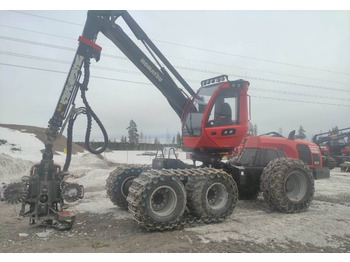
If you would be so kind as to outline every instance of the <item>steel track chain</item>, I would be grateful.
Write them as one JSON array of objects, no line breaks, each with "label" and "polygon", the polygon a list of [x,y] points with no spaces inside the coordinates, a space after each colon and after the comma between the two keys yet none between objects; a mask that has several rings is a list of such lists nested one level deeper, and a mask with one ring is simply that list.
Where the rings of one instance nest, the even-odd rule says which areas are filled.
[{"label": "steel track chain", "polygon": [[115,202],[114,195],[114,191],[113,191],[115,184],[114,184],[120,174],[124,173],[127,170],[133,168],[140,168],[142,171],[143,172],[148,170],[152,168],[151,167],[150,165],[143,164],[145,165],[137,164],[125,164],[120,166],[119,166],[109,174],[109,176],[106,181],[106,186],[105,186],[107,194],[107,195],[114,204],[116,204]]},{"label": "steel track chain", "polygon": [[187,209],[182,216],[177,220],[170,223],[153,223],[148,222],[148,219],[141,214],[142,202],[143,200],[142,195],[147,191],[147,187],[153,182],[166,177],[170,178],[174,177],[181,180],[183,182],[190,180],[195,180],[200,181],[216,177],[223,177],[223,179],[231,179],[233,178],[224,171],[220,169],[208,168],[200,168],[196,169],[166,169],[158,170],[152,169],[147,172],[142,173],[137,179],[134,179],[133,183],[129,190],[129,194],[127,198],[129,211],[137,222],[149,230],[156,230],[161,231],[184,227],[184,226],[202,223],[215,223],[224,221],[232,212],[223,216],[209,217],[196,217],[190,214]]},{"label": "steel track chain", "polygon": [[[282,212],[291,213],[298,213],[308,208],[311,201],[304,203],[294,204],[287,200],[284,186],[279,184],[278,181],[284,181],[279,177],[283,176],[282,173],[286,173],[290,170],[294,168],[300,168],[306,172],[309,177],[313,180],[311,173],[308,166],[303,162],[299,160],[287,158],[279,158],[271,161],[265,168],[261,177],[261,185],[260,189],[263,193],[263,197],[273,211],[276,209]],[[310,190],[314,192],[314,184],[312,184]],[[276,176],[272,175],[276,173]]]}]

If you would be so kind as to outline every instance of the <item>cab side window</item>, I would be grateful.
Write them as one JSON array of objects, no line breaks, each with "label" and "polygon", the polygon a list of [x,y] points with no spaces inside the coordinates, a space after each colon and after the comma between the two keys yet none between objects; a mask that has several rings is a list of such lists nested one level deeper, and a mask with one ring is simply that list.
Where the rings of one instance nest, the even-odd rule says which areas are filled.
[{"label": "cab side window", "polygon": [[220,91],[216,98],[210,111],[208,119],[206,126],[208,127],[221,126],[227,126],[236,124],[238,119],[237,118],[238,113],[237,93],[236,91],[230,89],[226,89]]}]

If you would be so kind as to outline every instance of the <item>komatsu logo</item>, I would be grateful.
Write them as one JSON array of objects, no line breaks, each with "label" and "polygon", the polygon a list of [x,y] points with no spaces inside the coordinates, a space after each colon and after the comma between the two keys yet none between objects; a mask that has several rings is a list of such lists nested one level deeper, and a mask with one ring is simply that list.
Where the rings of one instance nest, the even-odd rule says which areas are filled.
[{"label": "komatsu logo", "polygon": [[142,58],[140,61],[147,69],[159,82],[162,82],[162,78],[148,63]]}]

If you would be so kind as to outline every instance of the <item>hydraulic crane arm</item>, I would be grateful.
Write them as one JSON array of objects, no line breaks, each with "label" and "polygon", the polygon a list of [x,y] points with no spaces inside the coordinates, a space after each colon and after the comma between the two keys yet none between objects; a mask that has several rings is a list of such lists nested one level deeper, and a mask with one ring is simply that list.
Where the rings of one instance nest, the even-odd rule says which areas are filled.
[{"label": "hydraulic crane arm", "polygon": [[145,33],[127,11],[123,11],[122,17],[128,25],[138,39],[144,42],[150,47],[172,73],[177,79],[192,96],[195,96],[196,93],[194,91],[182,77],[171,64],[161,52],[148,37]]},{"label": "hydraulic crane arm", "polygon": [[314,135],[313,140],[314,143],[319,144],[326,142],[343,139],[343,138],[350,137],[350,128],[342,128],[344,129],[339,129],[336,131],[331,131],[318,134]]},{"label": "hydraulic crane arm", "polygon": [[[99,60],[100,56],[101,47],[95,44],[99,32],[101,32],[115,44],[143,74],[157,87],[166,98],[173,109],[180,118],[189,97],[178,87],[164,67],[158,62],[157,57],[183,86],[192,97],[196,94],[187,83],[158,49],[127,11],[89,11],[83,32],[83,36],[79,38],[80,43],[65,84],[53,116],[50,120],[47,139],[47,144],[51,144],[55,140],[65,118],[66,118],[71,105],[74,101],[79,88],[79,80],[83,64],[88,63],[91,58]],[[126,23],[135,35],[146,47],[158,65],[157,67],[148,57],[129,37],[116,22],[119,17],[123,18]],[[88,82],[85,76],[84,82]]]},{"label": "hydraulic crane arm", "polygon": [[[124,32],[117,24],[112,21],[105,20],[101,29],[101,32],[115,44],[129,59],[162,93],[167,99],[169,103],[176,113],[181,117],[184,108],[188,99],[181,90],[176,85],[167,72],[165,68],[158,63],[160,70]],[[176,77],[181,82],[185,84],[184,87],[189,91],[191,95],[194,95],[195,93],[166,59],[128,13],[125,10],[121,15],[135,34],[138,39],[142,41],[149,50],[157,63],[156,55],[161,60]]]}]

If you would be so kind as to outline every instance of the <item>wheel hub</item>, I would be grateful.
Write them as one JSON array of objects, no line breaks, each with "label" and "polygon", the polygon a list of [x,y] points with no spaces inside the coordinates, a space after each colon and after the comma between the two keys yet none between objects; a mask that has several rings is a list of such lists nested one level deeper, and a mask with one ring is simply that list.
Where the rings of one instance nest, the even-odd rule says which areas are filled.
[{"label": "wheel hub", "polygon": [[175,208],[177,204],[177,196],[174,190],[170,187],[166,186],[163,186],[155,190],[151,196],[151,208],[154,213],[160,216],[166,216],[172,213]]},{"label": "wheel hub", "polygon": [[160,189],[154,196],[152,200],[152,206],[153,206],[155,210],[161,210],[167,204],[168,200],[168,196],[169,190],[167,189]]},{"label": "wheel hub", "polygon": [[292,192],[294,190],[295,186],[296,185],[292,182],[288,181],[286,184],[286,191],[288,192]]},{"label": "wheel hub", "polygon": [[133,182],[133,179],[136,177],[130,177],[126,179],[125,179],[121,186],[121,190],[122,194],[125,198],[127,198],[129,191],[129,189]]},{"label": "wheel hub", "polygon": [[206,196],[208,206],[213,209],[217,209],[216,210],[223,208],[226,204],[228,200],[228,194],[226,188],[223,184],[219,183],[214,183],[208,188]]},{"label": "wheel hub", "polygon": [[288,198],[292,201],[299,201],[303,199],[306,195],[308,190],[308,181],[304,174],[302,172],[298,171],[293,171],[295,172],[290,173],[286,180],[285,185],[285,191]]},{"label": "wheel hub", "polygon": [[212,187],[208,192],[208,197],[207,195],[208,201],[208,203],[211,205],[213,205],[218,198],[218,191],[216,187]]}]

